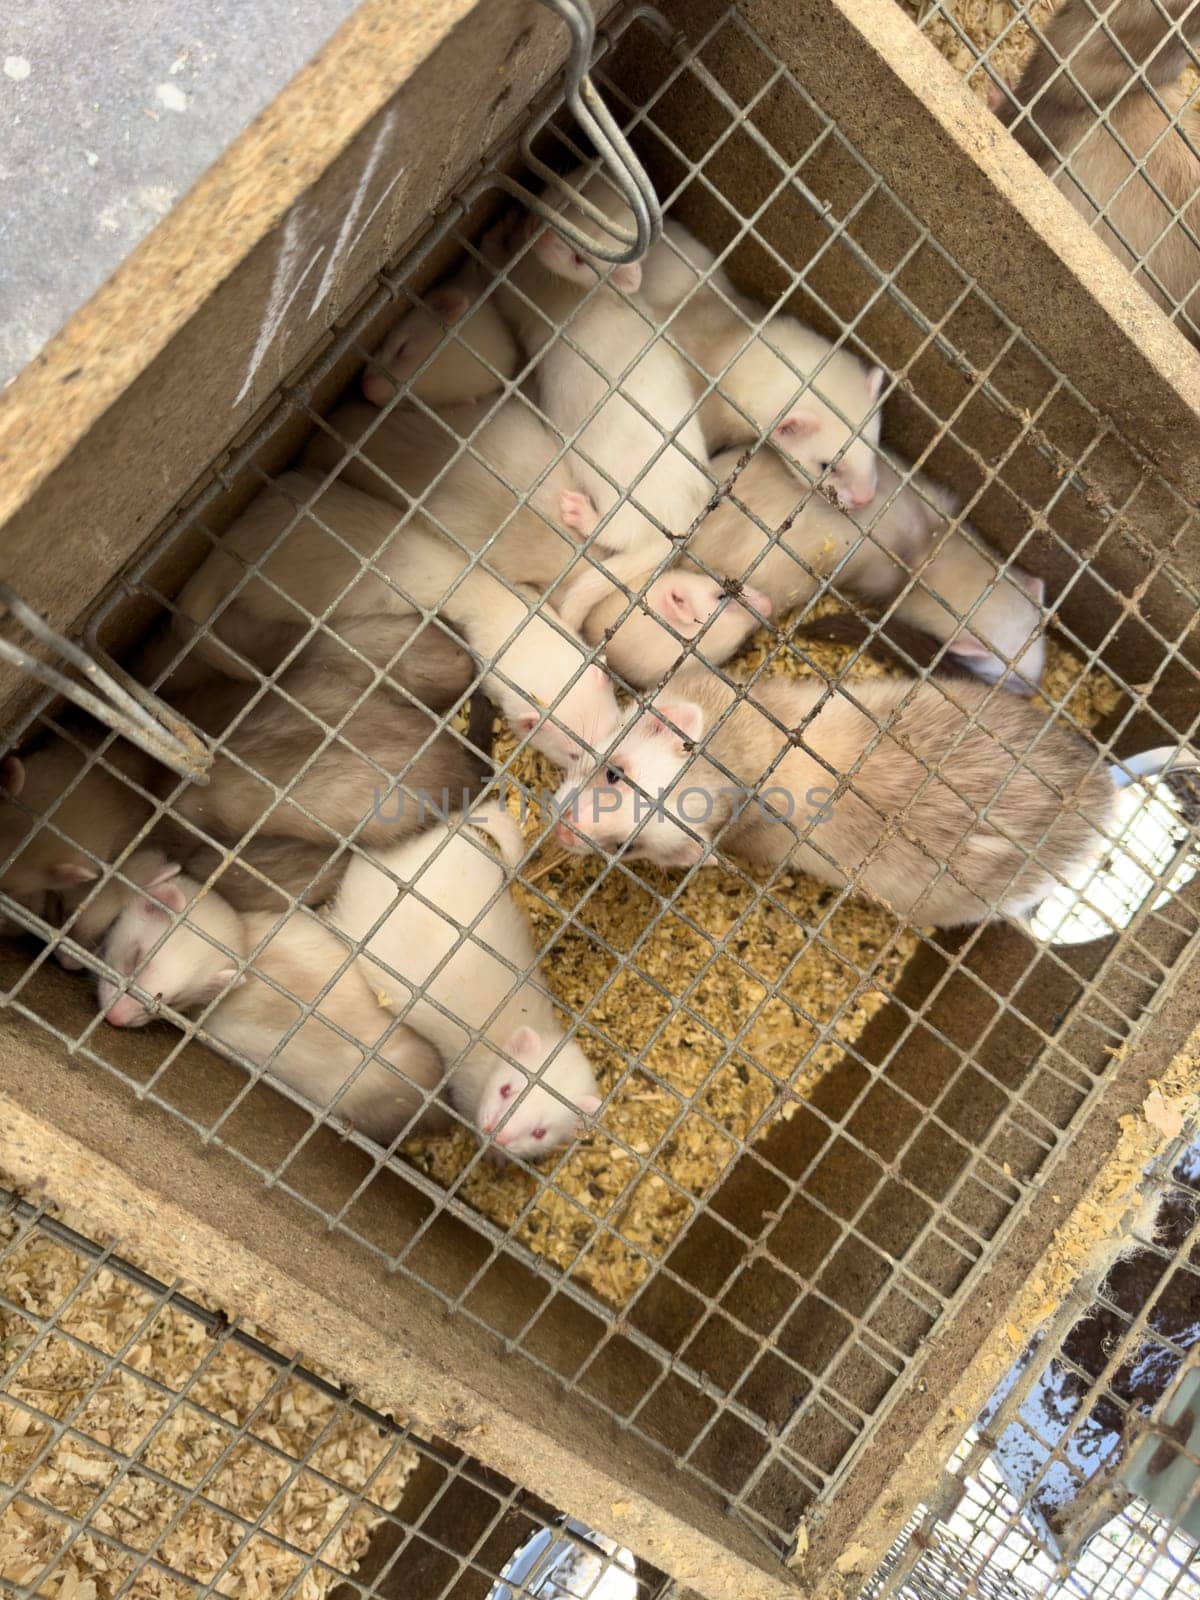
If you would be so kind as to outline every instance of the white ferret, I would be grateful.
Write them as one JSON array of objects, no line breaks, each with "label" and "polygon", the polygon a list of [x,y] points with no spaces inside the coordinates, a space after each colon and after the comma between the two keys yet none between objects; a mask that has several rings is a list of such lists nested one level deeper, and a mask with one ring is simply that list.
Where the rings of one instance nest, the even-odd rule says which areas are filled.
[{"label": "white ferret", "polygon": [[[573,488],[567,460],[552,464],[561,447],[523,396],[515,394],[486,419],[486,408],[466,405],[444,409],[436,419],[414,408],[399,407],[384,416],[359,402],[341,408],[328,418],[329,433],[318,435],[306,459],[323,470],[338,466],[345,456],[341,441],[357,448],[340,473],[343,480],[402,507],[423,491],[422,512],[457,545],[482,556],[487,566],[512,582],[552,591],[579,555],[577,541],[592,532],[599,517],[589,498]],[[653,568],[627,582],[634,603],[620,590],[589,612],[582,629],[588,644],[604,642],[606,659],[629,684],[655,684],[679,660],[683,641],[705,635],[705,659],[725,660],[770,611],[765,597],[748,589],[744,597],[754,613],[736,605],[727,588],[702,572],[675,563],[657,577]],[[471,442],[432,488],[426,487],[451,461],[459,437]],[[506,478],[520,494],[504,487]]]},{"label": "white ferret", "polygon": [[[182,1013],[216,1002],[202,1020],[206,1034],[295,1088],[317,1106],[331,1110],[380,1143],[389,1144],[401,1133],[413,1131],[429,1090],[440,1081],[442,1064],[434,1046],[394,1020],[372,991],[346,942],[312,912],[300,908],[281,920],[273,913],[238,913],[218,894],[168,864],[138,892],[130,889],[101,946],[101,959],[148,995]],[[152,1019],[152,1007],[103,975],[98,980],[100,1006],[109,1023],[138,1028]],[[431,1126],[428,1112],[420,1125]]]},{"label": "white ferret", "polygon": [[[569,1142],[601,1104],[592,1070],[579,1044],[565,1038],[537,973],[537,958],[526,919],[508,889],[506,869],[517,865],[526,851],[519,827],[497,803],[488,803],[462,819],[431,829],[397,848],[353,860],[327,916],[332,924],[364,946],[360,962],[370,988],[388,996],[397,1014],[435,1043],[449,1070],[447,1091],[454,1106],[509,1154],[535,1158]],[[502,863],[476,830],[481,828],[501,848]]]},{"label": "white ferret", "polygon": [[[341,617],[376,617],[386,636],[391,618],[425,608],[437,611],[455,626],[484,670],[484,687],[518,734],[560,763],[608,739],[619,718],[610,680],[572,631],[479,566],[465,571],[466,557],[417,516],[399,528],[396,509],[337,480],[323,490],[314,476],[289,472],[262,491],[183,590],[176,605],[181,615],[200,625],[220,613],[195,649],[230,676],[249,676],[222,643],[252,661],[264,637],[306,625],[308,613],[325,614],[335,631]],[[263,578],[253,577],[224,609],[220,609],[251,563],[260,561]]]},{"label": "white ferret", "polygon": [[962,679],[949,683],[897,678],[870,679],[832,688],[824,683],[763,679],[751,691],[695,665],[680,672],[647,712],[634,714],[605,768],[584,784],[568,781],[559,792],[558,838],[567,848],[618,851],[677,867],[718,860],[713,847],[761,864],[787,862],[827,883],[851,886],[908,922],[946,927],[979,922],[997,912],[1020,917],[1036,906],[1061,879],[1102,849],[1111,822],[1115,789],[1112,776],[1084,741],[1026,701]]},{"label": "white ferret", "polygon": [[[565,620],[577,626],[597,602],[611,591],[607,575],[625,580],[670,557],[672,536],[683,536],[700,513],[712,489],[703,466],[707,459],[703,432],[693,412],[693,389],[683,359],[660,338],[648,309],[618,293],[616,285],[633,292],[640,281],[640,265],[613,269],[601,280],[595,264],[574,250],[554,228],[529,217],[518,233],[518,253],[500,300],[528,357],[537,356],[536,382],[539,404],[550,423],[575,445],[573,477],[606,521],[590,549],[595,563],[580,562],[556,602]],[[602,175],[583,169],[567,180],[588,197],[612,208],[614,192]],[[564,215],[586,230],[587,220],[570,206]]]},{"label": "white ferret", "polygon": [[[78,908],[64,919],[64,933],[87,951],[97,948],[123,908],[139,889],[145,889],[178,875],[181,868],[157,845],[146,845],[132,852],[99,881],[86,886]],[[70,951],[60,946],[56,951],[57,960],[67,970],[80,970],[84,963]]]},{"label": "white ferret", "polygon": [[714,255],[678,223],[669,223],[644,265],[642,296],[690,360],[694,397],[700,397],[716,379],[716,388],[705,398],[699,415],[709,451],[750,444],[765,436],[813,483],[830,482],[841,504],[848,508],[868,506],[876,495],[876,458],[882,418],[881,394],[887,376],[786,313],[771,314],[736,291],[723,269],[713,270]]},{"label": "white ferret", "polygon": [[[811,600],[826,581],[878,603],[896,600],[891,613],[946,644],[947,654],[978,676],[1027,695],[1042,681],[1045,657],[1043,583],[992,550],[970,526],[953,527],[954,503],[946,491],[910,468],[904,481],[886,457],[879,457],[879,494],[871,507],[848,513],[800,486],[774,452],[759,449],[738,472],[731,489],[707,515],[685,548],[704,568],[745,582],[765,594],[777,616]],[[714,458],[713,472],[729,478],[739,466],[740,454],[731,450]]]},{"label": "white ferret", "polygon": [[435,407],[494,394],[517,372],[521,355],[512,333],[499,310],[494,295],[485,294],[488,278],[479,264],[470,260],[447,281],[428,291],[385,335],[364,372],[362,387],[365,398],[377,407],[386,404],[401,388]]}]

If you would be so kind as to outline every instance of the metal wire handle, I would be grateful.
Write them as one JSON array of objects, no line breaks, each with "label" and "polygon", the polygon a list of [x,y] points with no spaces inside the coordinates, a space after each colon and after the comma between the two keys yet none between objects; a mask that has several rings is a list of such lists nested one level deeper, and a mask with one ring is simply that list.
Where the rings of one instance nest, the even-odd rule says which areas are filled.
[{"label": "metal wire handle", "polygon": [[84,650],[57,632],[41,615],[23,601],[8,584],[0,583],[0,603],[37,641],[75,668],[92,686],[86,687],[12,642],[0,636],[0,658],[70,700],[183,777],[205,783],[213,755],[202,742],[159,698],[129,678],[123,683]]},{"label": "metal wire handle", "polygon": [[565,23],[571,36],[571,52],[566,72],[565,99],[576,120],[595,147],[614,184],[633,213],[635,230],[632,235],[568,185],[532,151],[528,134],[522,141],[522,154],[528,167],[556,188],[613,242],[610,246],[580,232],[523,185],[497,174],[501,187],[552,226],[573,247],[607,263],[620,264],[639,260],[662,235],[662,212],[652,182],[593,85],[589,73],[595,40],[594,19],[584,0],[540,0]]}]

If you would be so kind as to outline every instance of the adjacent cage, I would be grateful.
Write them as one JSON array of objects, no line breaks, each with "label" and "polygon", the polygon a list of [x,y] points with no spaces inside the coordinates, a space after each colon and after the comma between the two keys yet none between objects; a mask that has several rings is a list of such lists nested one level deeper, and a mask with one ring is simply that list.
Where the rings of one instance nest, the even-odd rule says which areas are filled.
[{"label": "adjacent cage", "polygon": [[0,1312],[4,1334],[0,1405],[0,1576],[12,1596],[78,1595],[358,1597],[400,1595],[509,1597],[515,1592],[615,1600],[663,1594],[665,1581],[608,1539],[581,1527],[477,1463],[450,1441],[428,1441],[368,1407],[252,1330],[241,1327],[77,1231],[64,1218],[6,1192],[0,1232]]},{"label": "adjacent cage", "polygon": [[1197,1545],[1200,1472],[1195,1423],[1198,1285],[1196,1279],[1197,1145],[1176,1142],[1175,1152],[1152,1165],[1143,1207],[1115,1262],[1082,1278],[1058,1313],[1000,1382],[983,1413],[947,1464],[932,1503],[921,1508],[865,1591],[864,1596],[1011,1596],[1012,1600],[1083,1593],[1102,1597],[1148,1594],[1189,1599],[1200,1591]]},{"label": "adjacent cage", "polygon": [[[295,630],[267,670],[221,632],[220,612],[254,584],[287,595],[269,548],[232,578],[209,628],[187,628],[178,596],[236,518],[302,450],[319,475],[292,489],[275,548],[306,524],[357,577],[381,573],[321,506],[333,473],[355,467],[395,511],[392,549],[421,512],[461,549],[457,529],[428,509],[438,485],[468,459],[486,468],[521,513],[541,485],[506,477],[480,449],[486,421],[537,369],[492,367],[476,407],[440,412],[404,386],[361,434],[330,419],[389,327],[462,257],[490,270],[482,242],[509,205],[500,177],[467,185],[269,410],[97,604],[87,636],[202,728],[221,773],[245,779],[239,826],[207,807],[206,790],[152,771],[45,699],[11,744],[49,735],[77,754],[47,810],[50,837],[69,836],[71,805],[99,770],[123,784],[137,827],[92,894],[120,880],[132,848],[151,840],[201,882],[269,918],[324,897],[347,859],[380,848],[407,775],[386,760],[364,715],[385,697],[398,722],[416,717],[411,759],[439,750],[472,795],[495,779],[524,827],[525,855],[506,880],[535,929],[540,969],[511,975],[543,985],[597,1073],[603,1103],[582,1136],[546,1160],[496,1168],[461,1108],[440,1106],[449,1132],[412,1132],[439,1092],[428,1082],[385,1138],[346,1111],[355,1086],[387,1060],[366,1053],[324,1102],[212,1034],[213,995],[137,1034],[108,1026],[86,976],[59,971],[54,957],[97,967],[56,897],[5,897],[5,915],[39,944],[9,942],[2,954],[9,1021],[52,1038],[83,1076],[100,1074],[185,1142],[232,1159],[268,1201],[299,1206],[402,1297],[425,1294],[531,1369],[549,1405],[563,1388],[595,1417],[597,1440],[630,1442],[752,1533],[766,1568],[780,1580],[859,1473],[897,1449],[893,1429],[930,1349],[977,1336],[992,1314],[982,1286],[1043,1199],[1044,1175],[1071,1142],[1081,1172],[1101,1158],[1113,1084],[1136,1104],[1144,1075],[1179,1043],[1198,928],[1193,868],[1195,797],[1184,774],[1145,787],[1111,823],[1107,850],[1033,919],[998,918],[951,930],[914,926],[860,896],[787,865],[747,867],[701,835],[701,861],[681,874],[629,858],[565,857],[548,848],[557,775],[530,741],[565,716],[566,697],[546,702],[523,737],[479,707],[483,688],[522,690],[510,646],[528,622],[529,594],[496,567],[494,544],[466,552],[444,596],[408,590],[409,622],[380,658],[335,610],[293,606]],[[1197,742],[1196,515],[1192,502],[1046,354],[826,112],[820,84],[802,82],[745,7],[661,13],[639,6],[609,25],[593,76],[674,218],[688,225],[765,317],[784,307],[883,371],[884,448],[898,475],[891,499],[863,519],[868,542],[900,494],[941,516],[940,484],[962,505],[948,520],[989,569],[939,641],[898,626],[920,575],[871,607],[836,562],[798,562],[812,594],[715,666],[742,696],[775,679],[854,689],[890,671],[957,691],[945,645],[1016,572],[1045,580],[1048,664],[1021,763],[1052,724],[1086,739],[1094,773],[1152,750]],[[441,472],[414,493],[373,465],[370,433],[405,409],[437,423],[446,441]],[[452,592],[482,572],[519,623],[469,667],[447,613]],[[736,503],[772,547],[829,482],[801,483],[787,515],[764,520],[739,487],[749,451],[712,482],[710,508]],[[293,1011],[281,1048],[319,1011],[358,953],[349,947],[304,990],[271,980]],[[538,150],[561,171],[585,154],[556,97],[537,111]],[[294,720],[299,755],[285,771],[249,734],[264,707]],[[413,388],[450,349],[480,365],[467,317],[450,321],[422,355]],[[216,703],[196,671],[214,646],[241,671],[240,689]],[[325,780],[333,760],[372,804],[348,824]],[[699,558],[698,569],[739,603],[754,576]],[[642,616],[670,556],[626,593],[623,618]],[[243,948],[206,933],[236,972],[268,944],[267,925]],[[705,660],[707,623],[673,629],[679,658]],[[31,791],[8,802],[24,820],[8,857],[15,864],[39,815]],[[153,1008],[156,992],[112,967],[117,984]],[[890,819],[902,835],[930,771]],[[515,170],[516,145],[493,152],[493,175]],[[860,444],[871,429],[830,394]],[[833,355],[796,379],[818,390]],[[302,1549],[293,1593],[317,1570]],[[800,834],[820,851],[819,822],[799,822]],[[356,1039],[335,1020],[330,1052]],[[593,656],[613,639],[583,631]],[[1041,838],[1008,838],[1025,856]],[[582,652],[566,689],[589,671]]]}]

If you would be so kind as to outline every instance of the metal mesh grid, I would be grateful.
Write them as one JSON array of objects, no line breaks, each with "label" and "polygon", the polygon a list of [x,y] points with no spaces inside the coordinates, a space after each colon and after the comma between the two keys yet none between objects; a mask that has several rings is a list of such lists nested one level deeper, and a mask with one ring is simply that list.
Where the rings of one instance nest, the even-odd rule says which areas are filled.
[{"label": "metal mesh grid", "polygon": [[[776,1549],[786,1549],[802,1508],[829,1494],[873,1430],[922,1338],[970,1292],[970,1273],[1011,1225],[1023,1184],[1086,1114],[1112,1055],[1169,990],[1194,945],[1197,924],[1187,892],[1157,909],[1148,900],[1119,937],[1070,953],[991,925],[952,935],[887,928],[857,948],[836,930],[848,891],[823,891],[799,936],[795,877],[782,868],[757,876],[726,860],[721,871],[792,932],[773,975],[740,936],[749,916],[740,910],[718,934],[699,919],[673,879],[650,878],[653,910],[623,947],[587,921],[592,898],[647,894],[640,871],[616,861],[570,905],[543,878],[527,883],[548,970],[581,932],[606,963],[603,983],[567,1016],[568,1031],[607,1056],[609,1106],[627,1084],[662,1097],[669,1111],[641,1144],[602,1112],[603,1155],[621,1176],[602,1209],[563,1180],[567,1156],[529,1168],[515,1206],[500,1221],[487,1210],[488,1171],[478,1149],[445,1181],[354,1129],[334,1131],[304,1097],[247,1060],[228,1072],[187,1043],[204,1037],[203,1015],[127,1047],[48,966],[59,939],[45,905],[7,907],[13,919],[48,942],[33,960],[10,964],[7,1003],[83,1060],[110,1073],[386,1261],[654,1444],[722,1498]],[[984,520],[992,493],[1026,533],[1010,542],[1015,560],[1056,573],[1055,629],[1075,663],[1048,699],[1060,721],[1078,726],[1077,677],[1091,671],[1115,691],[1100,735],[1111,750],[1181,741],[1192,734],[1196,671],[1182,648],[1198,607],[1169,558],[1194,515],[1005,319],[822,114],[813,99],[733,10],[701,37],[679,42],[653,13],[637,12],[615,28],[600,82],[658,173],[663,202],[711,209],[731,260],[745,246],[780,299],[791,293],[889,367],[891,414],[901,414],[922,466],[966,474],[966,513]],[[476,250],[456,202],[446,216],[216,476],[102,605],[92,631],[102,641],[131,596],[173,609],[163,571],[219,537],[227,491],[242,504],[279,458],[278,438],[299,419],[324,429],[314,397],[343,356],[365,358],[371,317],[444,242]],[[605,997],[630,971],[659,997],[662,1013],[636,1046],[596,1024]],[[737,1134],[709,1109],[708,1094],[730,1069],[769,1079],[767,1099]],[[769,1002],[791,1013],[800,1043],[782,1070],[766,1072],[746,1043]],[[785,982],[809,950],[823,955],[847,977],[824,1013],[790,999]],[[754,988],[754,1001],[727,1031],[714,1030],[700,997],[721,962]],[[672,1018],[716,1039],[683,1089],[655,1057]],[[589,1258],[613,1238],[638,1266],[625,1303],[606,1301],[588,1282]],[[645,1181],[664,1187],[676,1214],[669,1235],[644,1238],[623,1220]],[[718,1149],[716,1174],[693,1187],[666,1169],[669,1152],[692,1129]],[[814,249],[801,270],[773,240],[776,206],[803,220]],[[682,982],[647,959],[655,937],[698,944]],[[548,1257],[535,1228],[548,1198],[574,1218],[557,1255]],[[758,666],[810,652],[780,627],[770,633]],[[379,662],[350,654],[372,681],[347,697],[346,717],[378,683]],[[142,837],[183,790],[144,793],[150,812]],[[343,723],[320,730],[366,763]],[[930,667],[902,647],[908,667],[923,678]],[[414,608],[427,630],[439,626],[429,605]],[[512,1264],[526,1268],[520,1298],[513,1291]],[[85,757],[112,766],[112,743]],[[523,771],[503,749],[502,776]],[[309,617],[322,639],[337,626]],[[372,1207],[387,1192],[386,1225]],[[377,763],[381,789],[396,775]]]},{"label": "metal mesh grid", "polygon": [[1195,305],[1188,305],[1196,280],[1197,218],[1193,209],[1200,183],[1194,108],[1197,20],[1189,0],[1070,0],[1058,6],[1039,0],[1014,0],[981,9],[955,0],[918,0],[910,6],[920,25],[988,100],[1026,149],[1193,343],[1198,339]]},{"label": "metal mesh grid", "polygon": [[920,1510],[864,1593],[865,1597],[954,1595],[1021,1600],[1084,1594],[1103,1600],[1142,1596],[1192,1600],[1200,1593],[1200,1471],[1194,1409],[1200,1280],[1197,1275],[1199,1145],[1177,1144],[1149,1172],[1146,1204],[1118,1259],[1079,1282],[1053,1323],[1007,1376],[948,1464],[933,1504]]},{"label": "metal mesh grid", "polygon": [[[664,1579],[600,1536],[587,1536],[529,1493],[480,1467],[451,1442],[424,1440],[246,1329],[81,1234],[63,1219],[0,1190],[0,1578],[12,1596],[208,1596],[355,1600],[415,1593],[435,1597],[568,1595],[574,1600],[633,1600],[662,1593]],[[543,1552],[540,1567],[518,1561],[530,1544]]]}]

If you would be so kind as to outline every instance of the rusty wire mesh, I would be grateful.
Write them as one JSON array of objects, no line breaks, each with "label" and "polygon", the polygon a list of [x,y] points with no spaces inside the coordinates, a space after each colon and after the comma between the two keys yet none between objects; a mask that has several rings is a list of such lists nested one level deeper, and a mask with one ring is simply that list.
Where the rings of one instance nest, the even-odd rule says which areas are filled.
[{"label": "rusty wire mesh", "polygon": [[[584,1141],[546,1161],[493,1172],[470,1128],[445,1141],[374,1140],[271,1073],[270,1062],[204,1052],[205,1020],[159,1008],[168,1024],[131,1041],[105,1025],[81,979],[61,976],[51,960],[60,946],[95,970],[98,957],[58,930],[53,902],[5,902],[6,915],[43,944],[6,965],[6,1004],[92,1068],[109,1074],[435,1296],[671,1457],[782,1553],[805,1507],[831,1495],[883,1416],[922,1340],[971,1293],[972,1274],[1012,1223],[1024,1186],[1085,1116],[1113,1059],[1168,994],[1194,948],[1198,925],[1189,891],[1162,898],[1192,845],[1188,826],[1106,938],[1070,950],[1004,921],[951,932],[912,929],[782,865],[756,872],[723,857],[719,879],[695,867],[684,879],[622,859],[540,871],[536,852],[550,818],[531,807],[520,895],[538,933],[544,983],[599,1070],[605,1104]],[[887,368],[889,433],[931,474],[955,480],[969,515],[1023,567],[1049,575],[1054,649],[1045,713],[1097,740],[1095,762],[1193,736],[1197,677],[1188,645],[1199,599],[1172,565],[1173,548],[1194,531],[1194,512],[1005,318],[822,113],[817,102],[733,9],[688,41],[644,8],[613,25],[598,79],[657,179],[665,209],[678,208],[764,300],[793,303]],[[453,201],[427,235],[173,521],[100,606],[91,631],[101,646],[129,634],[129,615],[169,617],[179,582],[308,429],[327,436],[328,385],[367,357],[375,316],[427,263],[478,250],[478,218]],[[873,666],[866,642],[828,646],[778,622],[751,645],[753,674],[802,670],[852,685]],[[295,777],[332,746],[375,768],[382,794],[400,777],[355,744],[344,723],[382,681],[378,665],[349,649],[347,660],[370,671]],[[500,739],[499,776],[535,794],[554,782],[531,755]],[[143,791],[146,839],[178,804],[182,785]],[[174,635],[151,680],[164,695],[196,643]],[[202,877],[251,858],[252,841],[216,837]],[[267,782],[262,835],[276,805],[323,825],[288,786]],[[434,726],[467,741],[468,689]],[[888,659],[925,679],[936,665],[901,641]],[[550,103],[539,114],[562,167],[573,158]],[[82,741],[82,773],[114,761],[114,745]],[[834,573],[817,582],[818,597],[855,610]],[[307,615],[308,639],[338,638],[336,616]],[[791,227],[812,249],[800,268],[781,234]],[[41,722],[78,741],[79,732],[43,705]],[[288,695],[271,673],[256,672],[255,692]],[[439,628],[435,606],[410,606],[426,630]],[[323,854],[360,848],[352,834]]]}]

